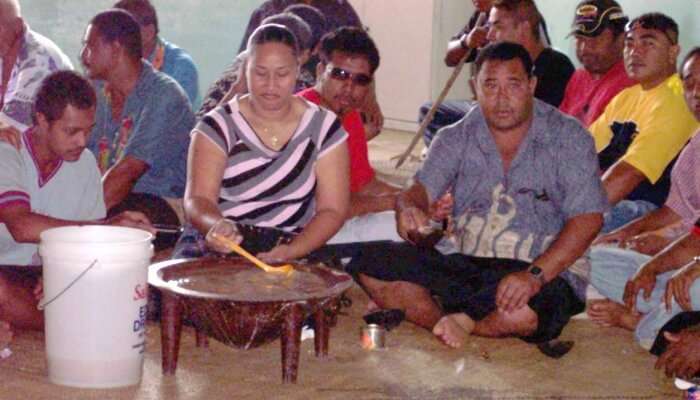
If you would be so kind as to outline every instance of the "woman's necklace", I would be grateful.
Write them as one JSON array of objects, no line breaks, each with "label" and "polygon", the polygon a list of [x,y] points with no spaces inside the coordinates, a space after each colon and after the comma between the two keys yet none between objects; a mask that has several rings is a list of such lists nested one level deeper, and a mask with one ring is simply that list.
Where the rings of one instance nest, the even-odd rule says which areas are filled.
[{"label": "woman's necklace", "polygon": [[[262,124],[263,119],[257,113],[253,104],[251,104],[251,110],[256,117],[259,126],[262,131],[263,135],[268,139],[272,148],[278,149],[281,141],[277,134],[272,132],[272,126]],[[283,119],[286,118],[286,115],[281,118]],[[290,111],[291,113],[291,106]]]},{"label": "woman's necklace", "polygon": [[279,139],[276,134],[270,134],[270,127],[262,127],[265,137],[268,137],[273,148],[277,148],[279,141]]}]

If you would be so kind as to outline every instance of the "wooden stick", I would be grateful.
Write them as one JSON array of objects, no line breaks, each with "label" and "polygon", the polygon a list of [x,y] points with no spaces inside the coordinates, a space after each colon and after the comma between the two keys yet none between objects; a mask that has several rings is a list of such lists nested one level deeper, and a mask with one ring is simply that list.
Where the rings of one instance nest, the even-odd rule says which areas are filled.
[{"label": "wooden stick", "polygon": [[[454,69],[452,74],[442,91],[423,120],[417,132],[406,150],[401,155],[393,157],[392,159],[398,157],[398,161],[395,167],[396,170],[402,165],[411,153],[421,137],[423,136],[428,124],[431,122],[438,108],[442,103],[446,97],[463,68],[466,61],[473,54],[475,50],[471,47],[461,58]],[[477,18],[476,27],[483,27],[487,18],[487,13],[481,12]]]},{"label": "wooden stick", "polygon": [[432,120],[439,106],[440,106],[451,89],[453,85],[463,68],[466,60],[470,57],[474,50],[470,48],[459,61],[453,72],[442,91],[423,120],[407,149],[401,154],[395,167],[396,170],[402,165],[411,153],[418,142],[420,138],[422,138],[428,125]]}]

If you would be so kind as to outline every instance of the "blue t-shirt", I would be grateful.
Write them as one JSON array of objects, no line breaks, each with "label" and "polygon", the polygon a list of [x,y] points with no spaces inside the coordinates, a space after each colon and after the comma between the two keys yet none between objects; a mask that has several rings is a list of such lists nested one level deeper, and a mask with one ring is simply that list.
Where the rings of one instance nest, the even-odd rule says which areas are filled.
[{"label": "blue t-shirt", "polygon": [[160,197],[181,198],[184,193],[186,174],[186,162],[189,143],[189,133],[196,122],[188,100],[182,88],[171,78],[165,74],[154,70],[150,64],[143,61],[141,74],[134,88],[125,101],[121,116],[116,120],[112,119],[111,108],[102,82],[96,82],[97,100],[96,123],[92,131],[89,147],[97,157],[98,164],[103,173],[123,157],[129,155],[148,164],[149,168],[133,187],[132,192],[153,194]]},{"label": "blue t-shirt", "polygon": [[454,236],[440,244],[440,250],[446,253],[454,252],[483,257],[495,257],[531,261],[547,249],[568,220],[582,214],[603,212],[608,208],[607,200],[598,171],[597,157],[591,135],[574,119],[541,101],[535,99],[532,124],[506,175],[503,171],[501,158],[480,107],[476,106],[459,122],[443,129],[432,144],[426,161],[415,177],[425,187],[431,199],[435,199],[451,188],[455,201],[453,213],[456,223]]},{"label": "blue t-shirt", "polygon": [[185,92],[190,102],[193,109],[197,106],[199,93],[198,78],[198,72],[195,64],[191,56],[183,49],[159,37],[157,46],[153,53],[146,59],[153,64],[155,58],[158,57],[159,48],[162,47],[164,51],[163,59],[159,71],[164,73],[173,78],[182,88]]}]

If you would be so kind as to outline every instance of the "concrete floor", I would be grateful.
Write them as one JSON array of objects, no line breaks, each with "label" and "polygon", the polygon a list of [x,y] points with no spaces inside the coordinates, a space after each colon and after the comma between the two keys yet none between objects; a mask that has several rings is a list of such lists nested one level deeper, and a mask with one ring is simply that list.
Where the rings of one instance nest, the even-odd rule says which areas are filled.
[{"label": "concrete floor", "polygon": [[493,339],[473,338],[463,350],[452,350],[443,345],[428,332],[406,322],[387,334],[387,350],[370,352],[361,348],[359,338],[367,297],[355,286],[349,292],[353,305],[331,332],[330,353],[328,359],[316,359],[313,350],[313,340],[303,341],[297,385],[282,385],[279,341],[248,351],[228,347],[212,340],[209,348],[196,348],[193,330],[187,328],[183,330],[178,369],[175,377],[163,377],[160,367],[160,330],[158,325],[149,325],[147,331],[147,349],[142,383],[137,387],[108,390],[79,390],[52,385],[47,381],[42,335],[38,333],[21,333],[12,346],[13,356],[0,362],[0,399],[226,399],[529,399],[665,399],[680,398],[680,394],[661,373],[653,369],[654,359],[634,343],[631,333],[615,328],[601,329],[586,320],[574,320],[565,330],[561,338],[575,341],[575,347],[564,358],[556,360],[545,357],[534,347],[516,339]]},{"label": "concrete floor", "polygon": [[[630,332],[614,328],[599,328],[583,317],[572,321],[563,332],[562,339],[576,341],[573,350],[562,359],[556,360],[545,357],[534,347],[516,339],[493,339],[473,338],[464,349],[452,350],[443,345],[428,332],[405,322],[387,336],[388,349],[381,351],[366,351],[361,348],[359,338],[367,297],[356,286],[348,292],[354,304],[338,321],[338,325],[331,331],[330,354],[327,359],[317,359],[313,354],[313,340],[303,341],[298,381],[297,385],[282,385],[279,341],[248,351],[230,348],[212,340],[209,348],[195,348],[193,330],[184,328],[177,375],[164,378],[160,368],[160,330],[158,324],[147,327],[147,346],[142,383],[137,387],[109,390],[80,390],[56,386],[48,383],[42,333],[20,333],[12,345],[13,356],[0,362],[0,399],[300,399],[626,399],[681,399],[681,394],[663,374],[653,369],[655,358],[636,345]],[[383,171],[387,171],[387,159],[404,149],[411,136],[405,133],[387,132],[370,143],[371,158]]]}]

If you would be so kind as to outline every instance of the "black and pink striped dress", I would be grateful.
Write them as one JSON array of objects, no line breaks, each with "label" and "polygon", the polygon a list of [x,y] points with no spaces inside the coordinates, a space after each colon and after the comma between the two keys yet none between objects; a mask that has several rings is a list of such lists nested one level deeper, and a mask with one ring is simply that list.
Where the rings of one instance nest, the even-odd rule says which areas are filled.
[{"label": "black and pink striped dress", "polygon": [[330,111],[304,100],[308,107],[291,139],[278,151],[269,148],[260,139],[240,112],[238,98],[207,113],[195,127],[192,134],[203,133],[229,156],[222,180],[218,204],[223,216],[243,224],[280,229],[290,232],[298,232],[311,220],[315,212],[316,163],[332,149],[346,141],[347,135],[336,115]]}]

